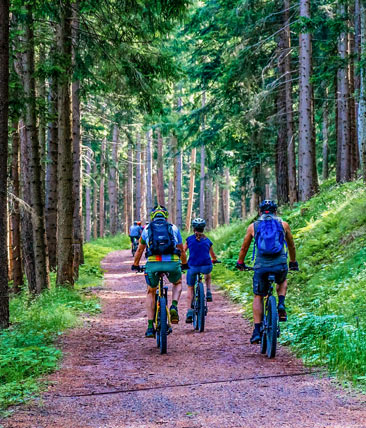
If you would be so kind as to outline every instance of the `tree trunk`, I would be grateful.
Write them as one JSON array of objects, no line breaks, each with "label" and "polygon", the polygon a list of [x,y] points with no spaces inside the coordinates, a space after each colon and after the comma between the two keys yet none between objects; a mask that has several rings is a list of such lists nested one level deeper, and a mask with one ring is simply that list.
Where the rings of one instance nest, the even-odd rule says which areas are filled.
[{"label": "tree trunk", "polygon": [[21,245],[23,260],[28,286],[29,292],[35,295],[36,291],[36,282],[35,265],[33,243],[33,230],[31,218],[30,201],[31,197],[30,190],[30,173],[29,169],[30,159],[30,144],[24,122],[22,120],[19,122],[20,144],[20,168],[21,172],[20,176],[21,180],[21,198],[24,202],[21,206]]},{"label": "tree trunk", "polygon": [[[337,75],[337,95],[338,117],[338,128],[337,151],[338,155],[337,172],[336,176],[337,182],[345,182],[351,180],[350,167],[350,135],[349,112],[349,92],[348,69],[346,63],[348,45],[347,34],[344,30],[339,36],[338,45],[338,50],[340,58],[343,64],[338,70]],[[338,5],[340,18],[341,16],[344,20],[346,16],[346,8],[344,4]]]},{"label": "tree trunk", "polygon": [[104,238],[105,220],[105,161],[106,141],[104,137],[101,144],[100,161],[100,176],[99,199],[99,237]]},{"label": "tree trunk", "polygon": [[43,289],[49,288],[49,269],[46,240],[45,223],[45,216],[43,200],[43,183],[42,185],[40,150],[38,139],[36,123],[36,97],[34,71],[34,45],[33,22],[32,7],[28,3],[27,8],[27,23],[25,33],[25,40],[27,48],[25,52],[24,60],[24,91],[26,99],[26,129],[31,143],[30,170],[30,185],[31,197],[32,219],[35,263],[36,285],[36,292],[40,294]]},{"label": "tree trunk", "polygon": [[190,178],[189,189],[188,202],[186,218],[186,230],[189,231],[191,227],[192,216],[192,212],[194,200],[194,193],[195,179],[196,157],[196,148],[193,148],[191,152]]},{"label": "tree trunk", "polygon": [[231,187],[230,180],[230,175],[229,168],[226,167],[224,172],[225,178],[225,185],[223,197],[224,197],[224,223],[228,225],[230,222],[230,185]]},{"label": "tree trunk", "polygon": [[[73,262],[74,278],[78,280],[79,272],[79,265],[81,264],[83,239],[82,228],[82,178],[80,122],[80,80],[73,80],[72,85],[72,129],[73,151],[73,197],[74,201],[73,218]],[[78,1],[72,2],[72,42],[73,46],[72,55],[72,61],[73,71],[77,70],[76,51],[79,41],[79,14]]]},{"label": "tree trunk", "polygon": [[85,238],[88,243],[91,239],[91,150],[88,146],[86,153],[85,161],[86,163],[86,169],[85,167],[86,174],[85,197]]},{"label": "tree trunk", "polygon": [[21,290],[20,287],[23,283],[23,273],[21,255],[20,223],[20,208],[18,199],[20,196],[19,167],[20,150],[19,143],[19,123],[13,123],[12,146],[12,164],[11,168],[12,190],[14,197],[12,204],[12,209],[10,221],[12,249],[12,269],[13,291],[18,294]]},{"label": "tree trunk", "polygon": [[246,197],[246,187],[244,184],[241,188],[241,219],[244,220],[246,219],[247,215]]},{"label": "tree trunk", "polygon": [[129,137],[128,150],[128,165],[127,169],[128,173],[127,178],[127,196],[128,218],[128,226],[129,226],[133,223],[134,219],[134,201],[134,191],[133,168],[133,164],[134,160],[133,155],[133,148],[132,141]]},{"label": "tree trunk", "polygon": [[148,130],[146,136],[147,141],[146,152],[146,203],[147,217],[147,221],[150,221],[150,213],[153,207],[152,194],[152,138],[152,130]]},{"label": "tree trunk", "polygon": [[58,179],[57,176],[58,150],[58,127],[57,118],[58,114],[57,95],[57,81],[54,77],[50,82],[49,89],[49,113],[50,121],[48,125],[47,150],[46,183],[45,213],[46,217],[46,230],[48,249],[50,269],[55,271],[57,264],[57,198]]},{"label": "tree trunk", "polygon": [[157,200],[159,204],[165,206],[165,202],[164,181],[164,170],[163,147],[163,140],[160,129],[158,127],[156,131],[157,135],[158,148],[157,167],[157,177],[158,181],[157,194]]},{"label": "tree trunk", "polygon": [[[314,123],[313,122],[312,95],[312,87],[311,83],[312,69],[312,51],[311,32],[300,33],[299,40],[300,49],[299,68],[300,79],[299,88],[299,199],[302,201],[308,200],[316,191],[315,184],[316,180],[315,157],[315,148],[313,136]],[[300,18],[310,19],[310,0],[300,0]]]},{"label": "tree trunk", "polygon": [[175,156],[176,170],[175,190],[176,200],[176,224],[179,229],[181,229],[183,224],[182,203],[182,151],[178,147],[176,143],[177,150],[176,157]]},{"label": "tree trunk", "polygon": [[119,130],[117,125],[115,124],[113,128],[112,156],[112,163],[109,169],[109,192],[110,214],[110,234],[113,236],[117,234],[118,218],[118,160],[119,136]]},{"label": "tree trunk", "polygon": [[[37,96],[38,100],[39,121],[38,132],[39,141],[41,177],[41,190],[42,200],[43,206],[45,203],[45,174],[46,134],[46,89],[45,78],[42,76],[38,78],[38,92]],[[45,50],[44,45],[40,42],[39,49],[39,64],[43,65],[46,60]]]},{"label": "tree trunk", "polygon": [[145,162],[145,155],[144,148],[142,145],[141,152],[141,204],[140,219],[144,221],[149,221],[149,214],[146,209],[146,183]]},{"label": "tree trunk", "polygon": [[283,14],[284,29],[283,46],[285,55],[284,60],[285,88],[285,106],[286,114],[287,136],[287,147],[288,169],[288,187],[289,201],[291,205],[298,200],[296,169],[296,156],[295,149],[294,126],[293,110],[292,89],[291,62],[291,43],[290,20],[290,0],[284,0],[284,16]]},{"label": "tree trunk", "polygon": [[211,175],[209,173],[206,178],[205,199],[206,205],[205,203],[206,225],[207,229],[210,230],[213,228],[213,180]]},{"label": "tree trunk", "polygon": [[168,190],[168,204],[169,218],[169,222],[174,223],[175,221],[175,213],[174,194],[174,182],[173,178],[170,177],[169,179]]},{"label": "tree trunk", "polygon": [[177,191],[178,179],[178,171],[177,152],[178,154],[177,140],[176,138],[173,134],[171,137],[171,143],[173,158],[174,169],[173,182],[173,186],[174,190],[172,196],[171,205],[172,203],[171,211],[172,223],[176,224],[177,222],[177,203],[178,195]]},{"label": "tree trunk", "polygon": [[204,198],[205,180],[205,147],[203,144],[201,147],[200,172],[200,203],[199,207],[200,217],[204,219],[205,215],[205,202]]},{"label": "tree trunk", "polygon": [[[364,182],[366,183],[366,68],[361,66],[360,89],[360,96],[358,117],[359,129],[359,142],[362,161],[362,173]],[[366,58],[366,0],[360,0],[361,34],[361,58]]]},{"label": "tree trunk", "polygon": [[9,308],[8,285],[8,271],[7,248],[7,167],[8,145],[8,93],[9,71],[9,0],[3,0],[0,4],[0,237],[1,235],[0,244],[0,329],[7,328],[9,324]]},{"label": "tree trunk", "polygon": [[72,68],[72,58],[71,25],[72,16],[71,3],[67,1],[63,1],[60,10],[60,22],[58,30],[58,52],[60,56],[61,65],[64,70],[63,74],[59,76],[58,85],[58,194],[57,243],[57,274],[56,283],[59,285],[73,285],[74,281],[73,270],[73,250],[72,246],[73,238],[73,214],[74,210],[73,193],[73,155],[72,129],[71,116],[71,96],[70,92]]},{"label": "tree trunk", "polygon": [[214,203],[213,222],[213,227],[214,229],[218,227],[219,223],[219,202],[220,198],[219,183],[217,180],[215,183],[215,190]]},{"label": "tree trunk", "polygon": [[96,159],[96,155],[94,154],[93,175],[93,184],[94,182],[93,189],[93,239],[97,239],[98,237],[98,184],[97,179],[98,175]]},{"label": "tree trunk", "polygon": [[325,93],[325,97],[326,99],[323,106],[323,121],[322,125],[323,147],[323,151],[322,149],[323,157],[323,161],[322,172],[323,180],[327,180],[329,175],[328,156],[329,147],[328,142],[328,103],[327,99],[328,95],[328,91],[326,87]]},{"label": "tree trunk", "polygon": [[141,189],[142,185],[141,180],[142,182],[141,173],[141,136],[139,132],[137,133],[136,144],[136,188],[135,209],[135,218],[139,220],[142,219],[141,212]]}]

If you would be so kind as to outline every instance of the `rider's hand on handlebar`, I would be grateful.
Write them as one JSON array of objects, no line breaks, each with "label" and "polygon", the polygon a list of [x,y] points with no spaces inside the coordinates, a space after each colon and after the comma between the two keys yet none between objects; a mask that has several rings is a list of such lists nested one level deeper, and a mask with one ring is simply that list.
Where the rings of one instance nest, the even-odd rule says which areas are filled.
[{"label": "rider's hand on handlebar", "polygon": [[183,264],[182,262],[181,266],[181,270],[185,271],[189,269],[188,263]]},{"label": "rider's hand on handlebar", "polygon": [[238,261],[237,262],[235,267],[241,271],[244,271],[246,266],[245,263],[242,263]]},{"label": "rider's hand on handlebar", "polygon": [[292,271],[299,271],[299,266],[297,261],[291,262],[290,260],[289,265],[289,270]]},{"label": "rider's hand on handlebar", "polygon": [[132,264],[131,269],[132,271],[141,272],[143,272],[143,268],[139,266],[133,265]]}]

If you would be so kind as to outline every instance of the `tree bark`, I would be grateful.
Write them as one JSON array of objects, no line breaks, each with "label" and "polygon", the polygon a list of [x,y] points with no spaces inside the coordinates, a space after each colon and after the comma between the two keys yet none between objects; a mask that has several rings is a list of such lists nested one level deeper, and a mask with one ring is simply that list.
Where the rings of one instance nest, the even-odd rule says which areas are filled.
[{"label": "tree bark", "polygon": [[[358,117],[359,129],[359,143],[361,155],[362,163],[362,173],[364,182],[366,183],[366,68],[361,66],[360,87],[360,96]],[[366,58],[366,0],[360,0],[361,34],[361,58]]]},{"label": "tree bark", "polygon": [[12,208],[10,220],[12,251],[12,269],[13,291],[18,294],[21,290],[20,286],[23,284],[23,274],[21,254],[20,223],[20,208],[18,199],[20,195],[19,166],[20,155],[19,136],[19,123],[13,123],[12,146],[12,163],[11,168],[12,192],[15,197],[12,203]]},{"label": "tree bark", "polygon": [[147,213],[146,204],[146,188],[145,157],[145,153],[144,148],[142,145],[141,152],[141,206],[140,219],[148,222],[149,218],[146,217],[150,215]]},{"label": "tree bark", "polygon": [[178,152],[177,141],[176,137],[173,134],[171,137],[171,145],[173,157],[174,170],[173,181],[173,186],[174,190],[172,195],[171,204],[172,204],[171,209],[171,213],[172,223],[176,224],[177,222],[177,195],[178,173],[177,152]]},{"label": "tree bark", "polygon": [[[82,254],[83,235],[82,230],[82,175],[81,152],[80,117],[80,82],[77,77],[72,83],[72,129],[73,151],[73,197],[74,201],[73,218],[73,262],[74,278],[78,280],[79,272],[79,265],[81,264]],[[72,52],[72,61],[73,71],[77,70],[77,49],[79,41],[79,12],[78,1],[72,2],[72,43],[73,47]]]},{"label": "tree bark", "polygon": [[246,187],[244,184],[241,188],[241,219],[244,220],[246,219],[247,215],[246,197]]},{"label": "tree bark", "polygon": [[224,172],[225,178],[224,199],[224,223],[228,225],[230,222],[230,175],[229,168],[226,167]]},{"label": "tree bark", "polygon": [[[328,102],[326,99],[323,106],[323,118],[322,129],[323,145],[323,149],[322,151],[323,155],[323,159],[322,172],[323,180],[327,180],[329,176],[328,155],[329,155],[328,134],[329,119],[328,118]],[[328,91],[326,87],[325,94],[325,98],[329,97],[328,96]]]},{"label": "tree bark", "polygon": [[29,3],[27,6],[27,21],[25,33],[26,50],[24,57],[24,91],[26,98],[26,129],[31,143],[30,170],[30,180],[31,202],[34,249],[36,284],[36,292],[40,293],[50,285],[49,278],[49,269],[46,240],[45,223],[45,216],[43,200],[43,185],[41,173],[42,169],[41,164],[40,149],[38,139],[36,123],[36,97],[34,71],[34,45],[33,22],[32,8]]},{"label": "tree bark", "polygon": [[93,175],[93,228],[93,239],[97,239],[98,237],[98,184],[97,180],[98,174],[97,168],[96,157],[95,152],[94,154]]},{"label": "tree bark", "polygon": [[157,176],[158,180],[157,195],[157,199],[159,204],[165,206],[165,202],[164,181],[164,170],[163,147],[163,140],[160,129],[158,127],[156,131],[157,135],[158,148],[157,167]]},{"label": "tree bark", "polygon": [[104,238],[105,222],[105,161],[106,141],[104,137],[101,144],[100,159],[100,175],[99,198],[99,237]]},{"label": "tree bark", "polygon": [[191,230],[192,212],[194,200],[195,175],[196,161],[196,148],[193,148],[191,152],[190,178],[189,189],[188,202],[186,218],[186,230]]},{"label": "tree bark", "polygon": [[86,169],[85,167],[86,174],[85,197],[85,238],[88,243],[91,239],[91,182],[91,150],[88,146],[86,153],[85,161],[86,163]]},{"label": "tree bark", "polygon": [[150,129],[146,134],[147,145],[146,146],[146,199],[147,221],[150,221],[150,213],[153,207],[152,194],[152,138],[152,130]]},{"label": "tree bark", "polygon": [[136,187],[135,210],[135,218],[139,220],[142,219],[141,212],[141,189],[142,185],[141,166],[141,136],[140,132],[137,133],[136,144]]},{"label": "tree bark", "polygon": [[109,169],[109,192],[110,214],[110,234],[113,236],[117,234],[118,218],[118,160],[119,136],[119,130],[117,125],[115,124],[113,128],[112,157],[112,163]]},{"label": "tree bark", "polygon": [[219,206],[220,196],[219,183],[217,180],[215,183],[215,190],[214,203],[213,222],[213,227],[214,229],[218,227],[219,223]]},{"label": "tree bark", "polygon": [[0,329],[7,328],[9,324],[9,308],[8,285],[8,271],[7,248],[7,167],[8,145],[8,93],[9,71],[9,0],[3,0],[0,4],[0,237],[1,235],[0,244]]},{"label": "tree bark", "polygon": [[[351,180],[350,167],[350,135],[349,112],[349,91],[348,68],[346,64],[348,45],[347,35],[346,31],[342,31],[339,37],[338,44],[338,51],[342,64],[337,72],[337,94],[338,116],[338,127],[337,152],[338,153],[337,172],[336,176],[337,182],[345,182]],[[339,16],[345,19],[346,15],[346,8],[344,4],[338,5]]]},{"label": "tree bark", "polygon": [[213,181],[212,176],[213,175],[209,174],[206,176],[205,197],[205,211],[206,219],[205,217],[207,230],[211,230],[213,227]]},{"label": "tree bark", "polygon": [[127,171],[128,169],[127,182],[127,196],[128,218],[128,227],[132,224],[134,220],[134,187],[133,173],[134,169],[133,166],[134,160],[132,139],[129,138],[128,149],[128,164]]},{"label": "tree bark", "polygon": [[60,57],[61,65],[64,70],[63,74],[59,76],[58,83],[58,196],[58,202],[57,207],[58,211],[57,226],[57,276],[56,281],[57,285],[73,285],[74,281],[73,268],[73,214],[74,210],[73,189],[73,150],[72,133],[71,110],[71,96],[70,92],[72,69],[72,54],[71,31],[72,14],[71,3],[67,1],[62,1],[60,12],[60,22],[58,30],[58,50]]},{"label": "tree bark", "polygon": [[[316,193],[315,182],[316,184],[315,154],[314,128],[312,102],[312,87],[311,83],[312,69],[312,49],[311,34],[308,32],[300,33],[299,40],[300,47],[299,64],[300,83],[299,84],[299,199],[303,201],[307,200]],[[310,0],[300,0],[300,18],[310,19]]]},{"label": "tree bark", "polygon": [[289,201],[291,205],[298,200],[296,169],[296,156],[295,149],[294,126],[293,110],[292,89],[291,62],[291,43],[290,20],[290,0],[284,0],[284,13],[283,18],[284,28],[283,47],[285,55],[284,58],[285,92],[285,106],[286,114],[287,136],[287,147],[288,169],[288,189]]},{"label": "tree bark", "polygon": [[177,152],[175,156],[176,172],[175,176],[176,176],[175,184],[176,206],[176,224],[179,229],[181,229],[183,224],[182,201],[182,152],[176,143]]}]

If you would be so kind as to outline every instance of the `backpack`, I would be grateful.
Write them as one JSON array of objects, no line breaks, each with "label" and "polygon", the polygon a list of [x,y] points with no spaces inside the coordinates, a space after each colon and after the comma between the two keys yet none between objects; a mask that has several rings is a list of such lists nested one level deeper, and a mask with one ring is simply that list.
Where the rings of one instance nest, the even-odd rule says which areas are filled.
[{"label": "backpack", "polygon": [[158,218],[149,224],[148,229],[148,247],[147,256],[155,255],[159,255],[176,254],[180,255],[180,251],[176,247],[175,241],[174,237],[172,224],[168,223],[164,218]]},{"label": "backpack", "polygon": [[285,240],[285,233],[282,224],[280,220],[271,216],[267,216],[260,220],[255,223],[255,240],[253,250],[253,261],[255,257],[255,250],[257,247],[258,254],[262,256],[272,256],[279,255],[282,251],[283,247],[287,244]]}]

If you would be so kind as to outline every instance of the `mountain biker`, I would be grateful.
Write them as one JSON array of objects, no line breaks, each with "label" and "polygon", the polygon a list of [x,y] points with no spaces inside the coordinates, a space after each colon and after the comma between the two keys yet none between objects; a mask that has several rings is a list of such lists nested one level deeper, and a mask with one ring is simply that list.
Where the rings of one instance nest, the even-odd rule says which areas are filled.
[{"label": "mountain biker", "polygon": [[187,274],[187,295],[188,309],[186,317],[186,323],[193,323],[193,311],[191,307],[193,296],[193,288],[198,274],[200,273],[205,274],[205,279],[207,290],[206,297],[208,302],[212,301],[211,284],[211,279],[212,263],[217,261],[217,258],[214,252],[212,242],[203,234],[206,223],[204,219],[197,218],[192,221],[192,224],[194,234],[187,238],[184,248],[185,251],[189,250],[189,257],[188,264],[189,268]]},{"label": "mountain biker", "polygon": [[142,229],[140,225],[139,227],[137,220],[136,222],[135,220],[133,226],[132,224],[129,230],[129,235],[131,242],[131,249],[133,249],[133,245],[135,240],[139,240],[142,233]]},{"label": "mountain biker", "polygon": [[299,270],[294,241],[289,225],[277,216],[277,206],[275,202],[270,200],[264,200],[259,207],[260,215],[259,219],[248,227],[239,255],[236,267],[240,270],[245,270],[247,267],[244,262],[253,237],[255,240],[253,254],[253,258],[256,247],[257,253],[254,266],[253,287],[254,296],[253,305],[254,328],[250,343],[259,343],[261,338],[261,324],[263,316],[263,298],[267,295],[268,289],[268,278],[269,274],[274,274],[277,286],[279,321],[286,321],[287,317],[285,305],[285,298],[287,290],[287,274],[288,270],[287,261],[287,252],[284,245],[287,244],[290,259],[289,264],[289,270]]},{"label": "mountain biker", "polygon": [[185,251],[183,247],[181,234],[178,228],[167,221],[168,215],[167,209],[157,204],[150,213],[151,223],[144,229],[140,239],[140,243],[135,256],[134,263],[131,268],[133,271],[140,271],[139,263],[146,246],[148,258],[145,270],[145,277],[147,284],[147,298],[146,305],[148,321],[148,327],[144,336],[151,338],[155,337],[154,316],[156,289],[159,283],[159,272],[163,272],[167,274],[168,280],[173,284],[172,293],[172,304],[170,308],[170,317],[173,324],[179,323],[178,307],[178,303],[182,290],[182,275],[180,258],[182,262],[182,268],[187,268],[187,260]]}]

